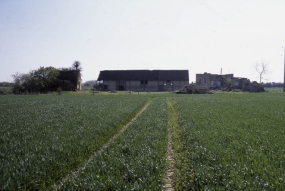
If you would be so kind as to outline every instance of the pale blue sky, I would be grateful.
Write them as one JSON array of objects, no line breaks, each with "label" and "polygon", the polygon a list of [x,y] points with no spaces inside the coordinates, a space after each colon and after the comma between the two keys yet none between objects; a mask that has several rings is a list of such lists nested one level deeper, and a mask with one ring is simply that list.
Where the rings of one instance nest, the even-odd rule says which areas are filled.
[{"label": "pale blue sky", "polygon": [[0,0],[0,56],[1,60],[0,81],[12,81],[11,75],[17,72],[26,73],[41,66],[68,67],[76,60],[82,63],[83,81],[97,79],[100,70],[155,69],[189,69],[190,81],[195,81],[195,74],[204,72],[217,73],[223,68],[223,73],[233,73],[238,77],[246,77],[252,80],[257,80],[258,76],[253,67],[254,63],[263,61],[268,63],[270,72],[266,77],[268,81],[283,82],[284,60],[284,52],[282,48],[285,44],[285,0],[279,0],[151,0],[16,0]]}]

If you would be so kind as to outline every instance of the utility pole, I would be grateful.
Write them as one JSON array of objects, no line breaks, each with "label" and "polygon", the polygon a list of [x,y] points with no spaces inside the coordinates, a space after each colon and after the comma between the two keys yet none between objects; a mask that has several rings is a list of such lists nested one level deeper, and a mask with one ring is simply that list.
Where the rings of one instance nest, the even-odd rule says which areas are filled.
[{"label": "utility pole", "polygon": [[285,47],[283,47],[284,51],[284,75],[283,88],[283,92],[285,92]]}]

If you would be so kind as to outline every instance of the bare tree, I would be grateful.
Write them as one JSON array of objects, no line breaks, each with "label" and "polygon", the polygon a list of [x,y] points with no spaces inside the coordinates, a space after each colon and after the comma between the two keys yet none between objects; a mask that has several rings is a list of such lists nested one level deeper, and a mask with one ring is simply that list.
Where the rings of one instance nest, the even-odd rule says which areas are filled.
[{"label": "bare tree", "polygon": [[257,72],[259,74],[259,78],[260,84],[263,78],[264,80],[264,74],[265,76],[268,72],[268,64],[263,62],[259,63],[256,63],[254,67]]}]

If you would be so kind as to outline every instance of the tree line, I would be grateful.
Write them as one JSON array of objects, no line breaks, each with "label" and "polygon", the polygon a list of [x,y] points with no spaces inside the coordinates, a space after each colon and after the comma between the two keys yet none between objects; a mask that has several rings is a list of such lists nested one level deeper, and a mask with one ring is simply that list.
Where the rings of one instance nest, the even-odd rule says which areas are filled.
[{"label": "tree line", "polygon": [[11,87],[15,84],[14,83],[8,82],[0,82],[0,87]]},{"label": "tree line", "polygon": [[261,84],[265,87],[283,87],[284,83],[278,82],[268,82],[267,83],[263,83]]},{"label": "tree line", "polygon": [[58,71],[63,70],[81,70],[81,65],[79,61],[75,61],[72,66],[71,68],[59,69],[57,69],[51,66],[47,67],[40,67],[39,69],[31,71],[27,73],[22,73],[24,74],[17,73],[13,75],[12,76],[14,80],[13,84],[12,91],[15,94],[26,93],[24,92],[31,93],[40,92],[42,93],[50,91],[56,91],[58,87],[58,83],[59,79],[58,79],[60,72]]}]

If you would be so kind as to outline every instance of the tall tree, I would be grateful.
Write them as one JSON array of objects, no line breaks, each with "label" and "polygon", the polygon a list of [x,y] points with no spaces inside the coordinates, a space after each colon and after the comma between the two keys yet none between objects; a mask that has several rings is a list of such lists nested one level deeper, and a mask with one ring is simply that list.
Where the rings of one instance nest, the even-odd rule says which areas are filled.
[{"label": "tall tree", "polygon": [[[72,66],[72,68],[76,70],[77,74],[77,88],[81,86],[81,69],[82,71],[81,63],[79,61],[75,61]],[[81,89],[80,87],[79,89]]]},{"label": "tall tree", "polygon": [[268,72],[268,64],[263,62],[259,63],[256,63],[254,67],[255,67],[255,69],[257,72],[259,76],[259,80],[261,84],[262,79],[264,79],[264,74],[265,76]]},{"label": "tall tree", "polygon": [[72,66],[75,70],[81,70],[81,63],[79,61],[75,61]]}]

